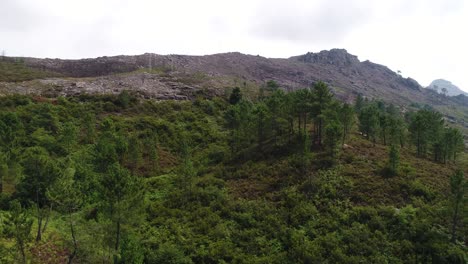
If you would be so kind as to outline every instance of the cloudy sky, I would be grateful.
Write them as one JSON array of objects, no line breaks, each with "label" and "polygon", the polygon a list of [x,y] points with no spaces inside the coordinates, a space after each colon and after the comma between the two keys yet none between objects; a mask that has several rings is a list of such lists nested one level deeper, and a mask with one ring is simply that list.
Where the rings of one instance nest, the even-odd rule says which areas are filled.
[{"label": "cloudy sky", "polygon": [[268,57],[285,57],[334,48],[344,48],[362,60],[368,60],[389,66],[393,71],[401,70],[403,75],[413,77],[426,87],[435,78],[445,78],[468,92],[468,42],[466,26],[468,22],[468,5],[465,0],[290,0],[240,0],[234,1],[212,0],[67,0],[0,0],[0,50],[11,56],[25,56],[59,58],[79,58],[151,52],[161,54],[181,54],[200,55],[234,51]]}]

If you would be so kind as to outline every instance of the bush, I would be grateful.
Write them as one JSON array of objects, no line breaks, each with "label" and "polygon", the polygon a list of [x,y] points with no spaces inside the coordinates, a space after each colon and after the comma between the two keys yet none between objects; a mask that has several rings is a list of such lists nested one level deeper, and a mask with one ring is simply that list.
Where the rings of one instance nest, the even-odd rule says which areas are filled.
[{"label": "bush", "polygon": [[11,200],[11,196],[5,193],[0,193],[0,210],[8,210],[9,208],[9,204]]},{"label": "bush", "polygon": [[191,259],[187,256],[184,253],[180,248],[173,244],[166,243],[159,246],[159,248],[155,251],[151,251],[146,255],[144,263],[153,264],[158,264],[162,263],[171,264],[189,264],[193,263]]}]

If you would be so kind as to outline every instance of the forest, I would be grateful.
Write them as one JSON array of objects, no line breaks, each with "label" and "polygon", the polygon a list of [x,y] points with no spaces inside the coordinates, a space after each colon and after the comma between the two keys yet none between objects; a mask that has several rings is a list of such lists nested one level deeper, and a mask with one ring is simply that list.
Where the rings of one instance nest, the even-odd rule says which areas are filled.
[{"label": "forest", "polygon": [[116,95],[81,95],[54,98],[20,95],[0,97],[0,263],[378,263],[467,263],[467,221],[466,198],[468,162],[463,133],[447,124],[442,115],[428,106],[405,108],[358,95],[353,103],[347,104],[336,99],[325,82],[317,82],[311,87],[286,93],[273,81],[268,81],[256,95],[237,86],[228,90],[225,96],[208,98],[201,94],[192,101],[161,101],[142,99],[126,90]]}]

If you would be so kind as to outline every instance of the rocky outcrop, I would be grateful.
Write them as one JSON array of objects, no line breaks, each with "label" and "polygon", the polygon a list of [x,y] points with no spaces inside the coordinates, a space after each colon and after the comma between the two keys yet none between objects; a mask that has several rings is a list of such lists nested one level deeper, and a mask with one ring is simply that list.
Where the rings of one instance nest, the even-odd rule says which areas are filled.
[{"label": "rocky outcrop", "polygon": [[[191,92],[198,90],[210,91],[208,93],[223,93],[225,89],[236,85],[240,86],[244,83],[262,85],[269,80],[275,80],[283,89],[292,90],[307,87],[320,80],[329,84],[337,97],[347,101],[352,101],[358,94],[362,94],[369,98],[383,98],[387,101],[402,105],[406,105],[416,102],[423,104],[438,103],[439,97],[427,92],[414,80],[410,78],[404,78],[387,67],[368,61],[361,62],[355,55],[349,54],[345,49],[334,49],[315,53],[310,52],[306,54],[285,59],[277,59],[251,55],[247,55],[236,52],[199,56],[145,54],[134,56],[99,57],[94,59],[72,60],[22,58],[27,66],[60,73],[65,76],[77,78],[91,77],[95,80],[86,79],[84,85],[70,86],[66,80],[62,90],[65,93],[86,92],[90,93],[117,92],[124,88],[138,91],[146,96],[158,98],[162,95],[166,98],[176,95],[192,97]],[[155,69],[162,73],[147,78],[146,82],[137,81],[142,78],[142,68],[150,68]],[[183,79],[196,79],[198,75],[204,75],[204,80],[187,81]],[[163,75],[171,76],[172,81],[164,81]]]},{"label": "rocky outcrop", "polygon": [[318,53],[309,52],[303,55],[292,57],[289,59],[296,60],[302,62],[309,63],[313,63],[328,64],[340,67],[348,67],[352,65],[356,65],[360,63],[357,56],[349,54],[345,49],[333,49],[329,51],[325,50]]},{"label": "rocky outcrop", "polygon": [[[6,95],[10,91],[21,94],[32,94],[50,97],[63,96],[73,96],[83,94],[117,94],[125,90],[129,91],[143,98],[162,100],[186,100],[195,98],[200,92],[207,93],[198,84],[186,84],[179,78],[172,76],[164,76],[142,72],[143,73],[115,75],[104,76],[95,78],[53,78],[17,83],[0,83],[0,92]],[[211,91],[210,97],[216,95],[215,91]]]}]

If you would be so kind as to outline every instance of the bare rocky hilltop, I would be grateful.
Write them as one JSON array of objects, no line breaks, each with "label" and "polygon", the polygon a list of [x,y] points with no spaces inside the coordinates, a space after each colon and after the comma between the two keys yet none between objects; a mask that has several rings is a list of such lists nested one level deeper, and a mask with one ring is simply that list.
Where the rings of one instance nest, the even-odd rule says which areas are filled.
[{"label": "bare rocky hilltop", "polygon": [[442,79],[437,79],[433,81],[432,81],[430,85],[427,88],[434,90],[439,93],[446,94],[444,95],[451,96],[456,96],[462,94],[468,97],[468,93],[467,93],[463,91],[458,87],[449,81]]},{"label": "bare rocky hilltop", "polygon": [[355,56],[342,49],[332,49],[283,59],[241,54],[236,52],[201,56],[142,54],[134,56],[119,56],[74,60],[26,58],[3,58],[7,60],[20,60],[28,67],[53,73],[60,77],[44,78],[19,82],[0,82],[0,92],[5,94],[14,93],[36,94],[48,96],[62,95],[66,96],[84,93],[94,94],[118,93],[124,90],[130,90],[145,98],[185,100],[201,95],[210,96],[224,94],[232,87],[238,86],[246,90],[257,89],[270,80],[275,80],[284,90],[290,90],[308,87],[318,80],[328,83],[338,98],[351,102],[359,94],[369,98],[377,98],[405,107],[416,104],[421,105],[430,105],[442,112],[451,120],[465,124],[468,120],[468,110],[467,97],[462,95],[455,97],[445,97],[430,89],[424,89],[415,79],[405,78],[386,67],[369,61],[361,61]]},{"label": "bare rocky hilltop", "polygon": [[[111,92],[126,88],[149,94],[168,89],[162,84],[169,83],[169,87],[176,87],[175,83],[180,82],[189,85],[189,79],[206,79],[193,81],[199,84],[207,79],[234,80],[240,83],[246,82],[259,85],[268,80],[274,80],[287,90],[307,87],[319,80],[325,81],[333,87],[336,94],[341,97],[354,96],[360,92],[369,97],[387,97],[398,102],[408,101],[408,97],[420,97],[424,90],[414,79],[404,78],[384,66],[367,61],[360,62],[357,57],[348,53],[343,49],[331,49],[333,50],[307,54],[286,59],[274,59],[242,54],[238,52],[201,56],[166,55],[148,54],[129,56],[101,57],[93,59],[70,60],[52,59],[22,58],[27,66],[39,69],[59,73],[64,76],[78,78],[93,77],[76,84],[77,89],[68,86],[68,82],[60,81],[55,83],[50,80],[45,83],[53,83],[58,87],[63,86],[65,90],[73,90],[73,92]],[[141,76],[142,72],[138,70],[150,67],[162,71],[146,72],[146,76]],[[210,89],[219,89],[223,85],[232,85],[228,83],[221,82],[211,87],[204,87]],[[134,73],[123,77],[121,73]],[[164,78],[159,78],[163,72]],[[147,79],[146,83],[140,79]],[[188,86],[184,90],[190,90]],[[195,85],[194,89],[200,88]]]}]

